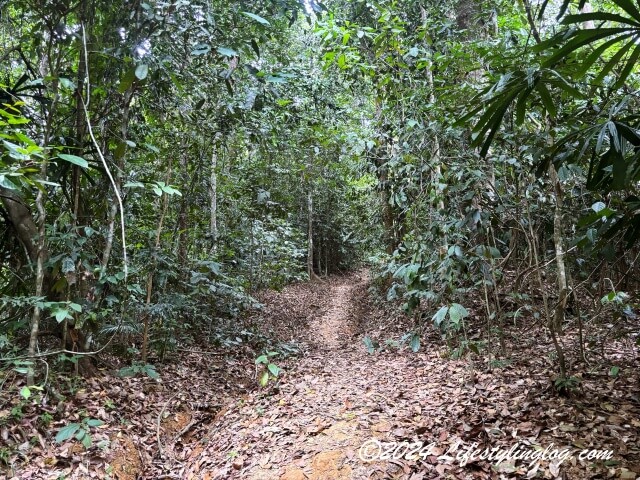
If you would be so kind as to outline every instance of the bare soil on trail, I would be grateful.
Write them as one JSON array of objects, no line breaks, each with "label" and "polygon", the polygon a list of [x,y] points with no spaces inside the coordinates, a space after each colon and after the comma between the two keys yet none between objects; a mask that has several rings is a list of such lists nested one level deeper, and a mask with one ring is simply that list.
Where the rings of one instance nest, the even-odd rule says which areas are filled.
[{"label": "bare soil on trail", "polygon": [[[160,382],[145,378],[117,379],[111,376],[89,380],[72,399],[58,405],[65,415],[52,423],[53,434],[72,421],[79,422],[86,417],[101,419],[106,424],[92,430],[94,445],[86,451],[73,438],[60,445],[38,434],[33,445],[20,445],[25,462],[0,479],[194,479],[302,480],[435,479],[640,479],[640,408],[638,368],[633,362],[621,367],[625,374],[609,379],[606,365],[581,372],[581,386],[571,397],[559,397],[551,385],[553,346],[543,332],[515,326],[506,337],[510,354],[501,367],[488,371],[486,359],[475,356],[455,361],[441,334],[426,325],[417,354],[398,340],[414,327],[413,320],[376,297],[366,271],[316,282],[291,285],[280,292],[262,291],[257,298],[265,307],[252,313],[246,321],[255,330],[281,340],[280,353],[286,353],[288,344],[298,355],[272,357],[282,371],[265,389],[256,385],[255,351],[202,352],[186,350],[171,363],[158,366]],[[542,456],[538,462],[513,458],[501,462],[463,457],[475,443],[475,448]],[[32,413],[17,426],[1,427],[3,438],[28,438],[26,431],[39,420]],[[610,460],[580,459],[579,453],[593,449],[612,451]],[[367,336],[381,347],[369,354],[362,339]]]},{"label": "bare soil on trail", "polygon": [[[422,479],[557,478],[635,478],[638,471],[638,409],[621,398],[568,401],[550,392],[548,370],[528,374],[519,366],[488,372],[468,362],[449,360],[438,336],[417,354],[407,349],[389,348],[369,355],[361,338],[366,333],[383,341],[385,335],[395,336],[411,327],[411,320],[372,300],[366,273],[331,279],[327,284],[306,286],[314,290],[316,303],[300,339],[307,342],[307,354],[286,364],[286,371],[276,386],[247,395],[224,410],[201,443],[202,449],[186,460],[175,478],[275,480]],[[536,462],[511,459],[500,463],[471,458],[465,466],[462,454],[475,442],[482,448],[502,448],[504,452],[519,444],[521,451],[537,452],[570,449],[576,455],[564,460],[549,458]],[[615,460],[607,466],[603,461],[580,461],[577,457],[582,448],[615,450]],[[418,459],[406,454],[407,449],[398,449],[394,458],[369,460],[401,443],[425,447]],[[287,302],[307,301],[303,290],[298,298],[285,296]]]},{"label": "bare soil on trail", "polygon": [[311,323],[310,330],[316,332],[318,336],[318,346],[323,347],[329,350],[334,350],[340,348],[343,344],[346,337],[353,333],[352,326],[347,320],[347,316],[351,307],[351,299],[349,295],[354,287],[346,284],[339,284],[329,290],[332,303],[327,311],[320,317],[318,317]]}]

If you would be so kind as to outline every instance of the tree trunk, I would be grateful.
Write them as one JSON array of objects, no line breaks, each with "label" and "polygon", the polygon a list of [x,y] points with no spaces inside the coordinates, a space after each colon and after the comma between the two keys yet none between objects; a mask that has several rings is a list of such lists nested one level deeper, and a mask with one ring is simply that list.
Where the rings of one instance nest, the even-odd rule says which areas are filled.
[{"label": "tree trunk", "polygon": [[[592,13],[592,9],[590,3],[587,1],[584,5],[580,11],[582,13]],[[588,29],[594,29],[595,27],[594,22],[592,21],[587,21],[583,22],[583,28]]]},{"label": "tree trunk", "polygon": [[215,253],[217,242],[218,231],[217,222],[217,149],[215,143],[212,148],[210,171],[209,196],[210,198],[210,235],[212,247],[211,249],[212,253]]},{"label": "tree trunk", "polygon": [[[562,327],[567,298],[567,283],[566,268],[564,258],[564,246],[562,218],[562,192],[560,183],[554,165],[550,164],[549,171],[552,187],[555,191],[554,229],[553,235],[556,257],[559,297],[552,316],[545,291],[540,269],[540,265],[536,245],[536,241],[530,221],[530,230],[534,251],[535,263],[537,267],[538,279],[544,300],[547,319],[547,325],[557,354],[561,378],[567,378],[567,371],[563,348],[558,339],[558,334]],[[541,38],[533,16],[530,0],[522,0],[531,30],[536,42],[540,43]],[[547,112],[546,124],[549,137],[548,141],[551,145],[553,141],[552,132],[552,120]],[[531,217],[528,210],[529,220]]]},{"label": "tree trunk", "polygon": [[[35,297],[41,297],[46,294],[45,283],[45,254],[47,250],[46,235],[46,212],[45,205],[47,193],[46,187],[38,190],[35,201],[38,215],[37,220],[36,274],[35,285]],[[50,86],[54,96],[47,114],[42,143],[44,149],[48,148],[51,136],[54,114],[57,109],[58,99],[58,83],[55,79]],[[35,357],[37,347],[39,327],[42,310],[37,304],[33,310],[30,327],[30,338],[28,352],[29,357]],[[42,57],[40,65],[40,73],[44,77],[53,70],[52,65],[57,66],[62,51],[57,51],[57,61],[48,55]],[[48,173],[48,159],[46,154],[40,163],[40,179],[46,182]],[[27,376],[27,385],[32,386],[34,382],[34,369],[30,366]]]},{"label": "tree trunk", "polygon": [[308,229],[307,267],[309,281],[315,281],[324,282],[314,271],[314,253],[313,230],[313,198],[310,184],[307,198]]},{"label": "tree trunk", "polygon": [[563,347],[558,340],[556,331],[553,327],[553,318],[550,309],[549,302],[544,283],[541,270],[540,258],[538,254],[538,241],[533,228],[533,223],[531,213],[528,202],[525,196],[525,206],[527,214],[529,227],[529,233],[531,237],[531,243],[533,251],[533,256],[536,269],[538,283],[543,299],[546,321],[547,326],[558,358],[558,363],[561,379],[567,378],[567,370]]},{"label": "tree trunk", "polygon": [[309,190],[307,197],[308,228],[308,238],[307,261],[307,267],[309,279],[310,281],[314,279],[315,276],[313,268],[313,204],[313,200],[311,191]]},{"label": "tree trunk", "polygon": [[562,211],[562,192],[561,185],[554,166],[550,163],[549,170],[552,187],[555,191],[554,229],[553,234],[556,258],[558,291],[558,301],[555,308],[553,326],[555,332],[561,332],[564,321],[564,316],[566,308],[568,288],[565,258],[563,230]]},{"label": "tree trunk", "polygon": [[[75,94],[76,99],[75,112],[75,142],[79,152],[84,152],[84,140],[86,133],[86,122],[84,112],[83,93],[85,84],[87,67],[87,58],[82,50],[79,50],[78,66],[76,80],[77,87]],[[81,174],[80,167],[73,165],[72,168],[71,195],[73,200],[73,224],[74,230],[77,225],[80,215],[80,204]],[[80,23],[86,25],[85,31],[91,31],[91,22],[87,23],[87,0],[82,0],[78,10]],[[91,42],[87,41],[87,45]]]},{"label": "tree trunk", "polygon": [[[156,263],[155,257],[159,251],[161,240],[161,234],[168,207],[168,194],[163,192],[162,197],[162,208],[157,227],[153,252],[154,257],[147,276],[146,289],[146,300],[145,304],[146,308],[144,313],[143,322],[143,336],[141,356],[142,362],[146,363],[148,355],[149,335],[151,317],[150,319],[149,309],[152,297],[153,285]],[[169,185],[171,177],[171,162],[169,165],[165,181],[165,185]]]},{"label": "tree trunk", "polygon": [[185,148],[180,157],[180,172],[183,194],[180,203],[180,208],[178,216],[178,242],[177,255],[179,266],[184,268],[187,264],[188,227],[189,219],[188,220],[189,208],[189,196],[187,192],[189,188],[188,183],[189,174],[188,173],[188,152]]},{"label": "tree trunk", "polygon": [[456,5],[456,22],[459,29],[466,30],[472,30],[477,16],[478,16],[480,3],[478,0],[459,0]]},{"label": "tree trunk", "polygon": [[386,184],[386,174],[385,174],[380,178],[381,188],[380,195],[382,206],[382,217],[385,237],[386,253],[392,255],[396,247],[394,231],[394,217],[392,208],[390,202],[390,196]]},{"label": "tree trunk", "polygon": [[[439,140],[437,133],[433,137],[433,142],[431,160],[431,165],[433,165],[433,172],[431,176],[431,183],[438,193],[437,209],[441,211],[444,210],[444,202],[442,197],[440,194],[440,181],[442,177],[440,159],[441,154]],[[426,68],[425,70],[427,83],[429,91],[428,93],[428,97],[430,104],[435,105],[436,101],[433,73],[431,68]],[[421,12],[421,18],[424,25],[427,21],[427,12],[422,7]],[[432,47],[425,41],[425,47],[432,55]]]},{"label": "tree trunk", "polygon": [[[124,170],[124,160],[126,152],[126,147],[116,151],[115,160],[118,167],[114,178],[115,182],[115,187],[118,191],[113,193],[112,202],[108,216],[107,225],[108,223],[105,247],[102,259],[101,278],[104,274],[108,266],[113,245],[116,218],[118,211],[117,197],[120,191],[121,193],[122,173]],[[133,96],[132,90],[127,90],[124,95],[122,109],[122,118],[120,128],[121,141],[126,145],[126,141],[128,134],[128,125],[131,101]]]},{"label": "tree trunk", "polygon": [[[439,139],[437,133],[433,137],[433,142],[431,164],[434,166],[432,178],[432,184],[438,193],[437,198],[438,198],[437,207],[440,211],[444,210],[444,202],[440,190],[440,186],[442,175],[441,171],[440,156],[441,157]],[[429,92],[428,96],[430,104],[435,104],[434,82],[433,75],[431,68],[425,69],[429,88]]]},{"label": "tree trunk", "polygon": [[[36,276],[35,297],[42,297],[44,292],[44,254],[46,247],[45,235],[46,219],[46,211],[44,207],[45,199],[45,194],[43,190],[39,190],[35,200],[38,213],[38,234],[37,247],[36,270]],[[41,315],[41,308],[36,304],[32,315],[30,329],[30,338],[28,352],[29,357],[35,357],[37,346],[39,326]],[[27,380],[27,384],[30,386],[34,384],[34,372],[31,366],[28,371]],[[41,171],[42,178],[46,180],[47,172],[47,160],[45,159],[42,164]]]},{"label": "tree trunk", "polygon": [[24,247],[30,263],[36,264],[39,254],[39,249],[37,241],[38,227],[33,219],[29,208],[24,201],[16,191],[0,186],[0,200],[7,213],[12,225],[15,230],[17,238]]}]

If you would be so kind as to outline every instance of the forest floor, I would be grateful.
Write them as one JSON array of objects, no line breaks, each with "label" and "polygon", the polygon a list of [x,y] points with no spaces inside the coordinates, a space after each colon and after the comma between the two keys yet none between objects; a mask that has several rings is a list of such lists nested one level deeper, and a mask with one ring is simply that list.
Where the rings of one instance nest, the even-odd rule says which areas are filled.
[{"label": "forest floor", "polygon": [[[490,372],[480,358],[452,360],[437,331],[424,336],[419,353],[385,340],[399,337],[410,328],[412,320],[374,299],[365,271],[321,282],[291,285],[280,292],[262,292],[259,299],[266,307],[250,317],[250,324],[298,346],[300,355],[272,360],[284,370],[263,389],[256,385],[255,351],[234,356],[187,349],[165,366],[157,366],[161,379],[104,377],[91,379],[74,393],[76,397],[59,402],[51,425],[54,431],[71,422],[93,417],[106,423],[92,429],[93,446],[86,450],[73,438],[59,445],[38,432],[18,448],[6,462],[13,465],[4,478],[18,478],[215,479],[275,480],[561,478],[567,479],[610,478],[635,479],[640,477],[640,399],[638,395],[638,370],[632,364],[622,370],[629,373],[613,378],[594,367],[581,373],[581,386],[569,396],[559,396],[552,387],[553,362],[539,352],[547,341],[539,331],[513,331],[509,337],[510,360]],[[38,431],[41,415],[26,414],[20,423],[3,427],[3,441],[30,436],[28,430]],[[385,347],[370,355],[363,342],[364,334],[380,341]],[[478,450],[492,449],[494,457],[484,459]],[[580,458],[600,453],[611,458],[604,459]]]}]

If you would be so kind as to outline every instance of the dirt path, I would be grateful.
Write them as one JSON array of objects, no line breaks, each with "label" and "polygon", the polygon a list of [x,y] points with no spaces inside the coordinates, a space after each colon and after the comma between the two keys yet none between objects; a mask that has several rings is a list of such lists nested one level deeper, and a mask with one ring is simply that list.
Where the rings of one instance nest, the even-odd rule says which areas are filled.
[{"label": "dirt path", "polygon": [[[326,296],[328,302],[323,311],[309,323],[310,353],[290,367],[277,390],[255,393],[223,412],[204,445],[196,449],[188,466],[178,474],[183,478],[221,479],[232,478],[245,478],[253,480],[329,480],[383,478],[424,478],[406,462],[400,460],[369,462],[360,459],[359,450],[366,441],[390,442],[400,438],[417,440],[420,433],[428,430],[434,423],[431,413],[424,411],[420,405],[427,397],[441,418],[447,418],[446,410],[452,406],[446,398],[451,389],[461,389],[457,376],[450,376],[451,386],[438,384],[439,394],[429,394],[432,363],[441,361],[437,355],[424,355],[419,363],[415,357],[401,354],[372,356],[367,353],[360,338],[356,334],[363,311],[357,309],[366,297],[366,277],[353,275],[329,286]],[[430,469],[438,468],[443,472],[453,467],[449,465],[430,465]],[[448,439],[440,433],[443,442]],[[424,379],[419,384],[414,379]]]},{"label": "dirt path", "polygon": [[[300,306],[305,300],[304,291],[297,290],[294,296],[283,291],[273,317],[288,306],[306,309],[311,317],[299,333],[308,344],[308,354],[283,364],[285,371],[277,386],[248,394],[220,412],[205,437],[185,451],[190,451],[178,470],[172,468],[172,478],[189,479],[314,480],[423,479],[599,478],[603,463],[580,463],[575,458],[562,465],[565,477],[560,477],[560,460],[546,459],[536,464],[519,460],[509,460],[499,463],[478,459],[463,464],[461,454],[475,442],[483,448],[499,448],[506,452],[515,445],[525,450],[542,452],[546,447],[577,446],[611,448],[616,440],[605,429],[589,432],[587,425],[577,424],[595,416],[579,416],[572,405],[553,400],[555,408],[549,410],[548,377],[532,375],[527,368],[507,368],[490,372],[472,369],[469,363],[446,358],[438,338],[430,345],[423,345],[419,354],[392,346],[372,355],[365,350],[362,339],[364,328],[392,329],[397,319],[387,317],[369,298],[366,279],[362,274],[332,280],[325,286],[313,286],[317,305]],[[408,454],[406,447],[398,449],[396,458],[368,459],[400,444],[424,447],[421,456]],[[405,331],[410,325],[398,326]]]},{"label": "dirt path", "polygon": [[[319,337],[319,346],[323,346],[329,350],[334,350],[340,348],[343,343],[346,334],[353,333],[348,318],[351,306],[351,294],[355,288],[354,285],[341,284],[332,287],[330,292],[331,304],[330,308],[321,316],[315,319],[311,322],[310,331],[316,331]],[[355,285],[362,285],[362,279],[359,279],[361,282]]]},{"label": "dirt path", "polygon": [[[175,479],[179,480],[246,479],[252,480],[515,479],[636,479],[640,473],[640,411],[633,374],[621,379],[607,377],[608,365],[600,377],[586,372],[575,397],[558,397],[550,383],[552,346],[541,331],[535,336],[526,326],[509,334],[508,355],[488,370],[485,356],[467,355],[467,360],[451,359],[461,339],[451,339],[448,348],[439,331],[425,324],[420,351],[415,354],[397,341],[414,327],[413,321],[370,293],[366,273],[331,278],[324,283],[301,283],[287,286],[282,292],[260,291],[261,308],[246,319],[247,337],[256,341],[242,353],[239,345],[224,352],[183,351],[178,358],[161,366],[161,379],[104,377],[92,379],[63,405],[68,413],[48,429],[55,433],[71,421],[80,422],[83,417],[103,420],[104,424],[91,430],[94,446],[86,450],[73,438],[61,443],[39,437],[39,442],[27,442],[31,426],[40,419],[32,414],[10,429],[0,421],[0,455],[8,435],[25,439],[19,448],[34,447],[9,477],[0,472],[1,479],[110,478],[117,480]],[[501,463],[474,458],[465,465],[463,454],[472,446],[506,452],[515,447],[524,453],[571,450],[572,456],[562,463],[559,458],[544,458],[539,462],[512,458]],[[262,389],[256,387],[254,358],[264,349],[299,352],[297,356],[273,358],[283,370],[277,381]],[[578,460],[578,453],[595,449],[612,451],[610,462]],[[372,354],[366,351],[363,340],[366,334],[382,347]],[[477,331],[469,330],[469,338],[481,338]],[[398,448],[392,458],[378,458]],[[420,452],[409,452],[409,447],[423,446]]]}]

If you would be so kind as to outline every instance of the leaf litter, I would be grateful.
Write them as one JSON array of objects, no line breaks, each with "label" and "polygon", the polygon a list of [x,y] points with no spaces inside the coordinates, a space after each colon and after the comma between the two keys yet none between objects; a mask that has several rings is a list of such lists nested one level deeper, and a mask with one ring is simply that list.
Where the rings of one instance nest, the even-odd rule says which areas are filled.
[{"label": "leaf litter", "polygon": [[[280,339],[282,347],[298,354],[273,360],[285,370],[265,388],[257,388],[254,360],[260,349],[212,352],[186,351],[157,369],[161,379],[119,378],[109,374],[84,381],[73,397],[27,409],[19,422],[9,420],[16,400],[1,398],[0,423],[3,444],[15,445],[2,479],[111,478],[131,480],[140,478],[291,480],[314,479],[404,479],[615,478],[632,479],[640,476],[640,407],[637,359],[616,360],[626,374],[610,378],[602,368],[577,369],[581,387],[570,397],[560,397],[552,387],[553,365],[546,354],[552,348],[543,331],[509,332],[510,362],[489,371],[478,358],[451,360],[437,330],[426,329],[419,353],[384,340],[396,338],[415,328],[415,320],[371,295],[366,271],[318,282],[290,285],[281,292],[265,291],[257,295],[265,307],[246,318],[245,323]],[[561,463],[553,459],[534,463],[524,460],[509,460],[499,463],[474,459],[462,466],[459,455],[465,445],[508,450],[516,444],[536,452],[546,448],[569,449],[577,454]],[[386,445],[420,442],[431,447],[422,458],[363,461],[359,453],[363,443],[374,440]],[[60,428],[88,417],[105,422],[91,430],[93,446],[86,450],[73,438],[58,445],[52,439]],[[583,449],[612,450],[610,460],[578,460],[577,453]],[[387,346],[369,355],[362,339],[367,336]],[[47,430],[37,426],[44,412],[54,419]],[[4,379],[7,386],[18,379]]]}]

